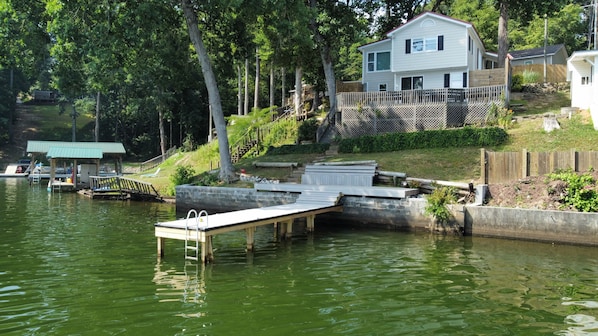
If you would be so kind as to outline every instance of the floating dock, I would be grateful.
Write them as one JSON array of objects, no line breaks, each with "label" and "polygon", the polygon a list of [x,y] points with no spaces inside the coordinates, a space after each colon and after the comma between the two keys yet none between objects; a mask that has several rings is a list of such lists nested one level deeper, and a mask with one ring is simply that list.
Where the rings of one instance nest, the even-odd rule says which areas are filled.
[{"label": "floating dock", "polygon": [[209,215],[204,211],[198,213],[194,210],[190,211],[186,219],[167,222],[160,222],[155,225],[155,235],[157,239],[157,252],[159,257],[164,257],[164,249],[165,239],[185,240],[185,251],[187,259],[200,260],[205,263],[213,260],[212,237],[218,234],[241,230],[246,230],[247,250],[251,251],[254,247],[254,233],[257,226],[270,225],[279,225],[280,235],[287,238],[291,235],[293,221],[298,218],[306,218],[308,232],[314,230],[315,215],[331,212],[341,212],[343,207],[339,203],[343,193],[337,192],[307,191],[301,193],[295,203]]}]

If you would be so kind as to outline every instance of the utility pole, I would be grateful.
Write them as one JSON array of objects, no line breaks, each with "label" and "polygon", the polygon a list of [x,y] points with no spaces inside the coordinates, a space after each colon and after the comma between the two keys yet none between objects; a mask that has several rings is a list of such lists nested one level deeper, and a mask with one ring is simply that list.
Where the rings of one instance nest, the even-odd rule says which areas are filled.
[{"label": "utility pole", "polygon": [[545,84],[547,81],[547,45],[548,31],[548,27],[547,14],[544,14],[544,55],[543,76],[543,80]]}]

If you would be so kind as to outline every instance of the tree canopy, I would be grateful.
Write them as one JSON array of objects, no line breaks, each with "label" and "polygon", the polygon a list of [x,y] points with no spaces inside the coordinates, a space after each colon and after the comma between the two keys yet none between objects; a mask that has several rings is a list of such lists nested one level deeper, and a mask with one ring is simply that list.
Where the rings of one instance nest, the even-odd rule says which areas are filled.
[{"label": "tree canopy", "polygon": [[[172,146],[192,147],[207,141],[211,132],[210,107],[215,108],[214,94],[192,41],[183,6],[187,2],[194,14],[211,67],[218,92],[222,118],[237,113],[240,104],[243,91],[257,91],[255,106],[267,106],[274,102],[284,102],[284,93],[296,79],[312,85],[319,91],[334,94],[336,80],[359,80],[361,73],[361,55],[356,47],[383,37],[385,33],[426,10],[438,12],[473,23],[487,49],[503,55],[508,51],[542,46],[544,42],[544,19],[548,22],[548,44],[565,44],[569,52],[588,47],[590,17],[583,1],[445,0],[338,0],[331,1],[301,0],[274,1],[270,0],[197,1],[153,0],[137,1],[129,0],[5,0],[0,3],[0,133],[0,144],[9,141],[17,94],[24,96],[34,89],[56,89],[65,100],[77,106],[79,112],[96,115],[98,122],[97,134],[87,133],[77,135],[80,140],[122,141],[133,158],[146,159]],[[260,62],[247,62],[257,57]]]}]

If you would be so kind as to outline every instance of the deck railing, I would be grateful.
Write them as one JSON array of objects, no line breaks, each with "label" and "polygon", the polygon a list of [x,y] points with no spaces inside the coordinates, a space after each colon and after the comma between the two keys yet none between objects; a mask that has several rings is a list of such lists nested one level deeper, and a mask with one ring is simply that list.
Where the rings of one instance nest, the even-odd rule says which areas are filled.
[{"label": "deck railing", "polygon": [[420,105],[437,104],[466,102],[471,103],[499,100],[504,93],[505,85],[492,86],[458,89],[447,88],[441,89],[409,90],[378,92],[345,92],[337,94],[337,99],[339,108],[348,107],[352,107],[369,104],[384,105],[412,105],[416,104]]}]

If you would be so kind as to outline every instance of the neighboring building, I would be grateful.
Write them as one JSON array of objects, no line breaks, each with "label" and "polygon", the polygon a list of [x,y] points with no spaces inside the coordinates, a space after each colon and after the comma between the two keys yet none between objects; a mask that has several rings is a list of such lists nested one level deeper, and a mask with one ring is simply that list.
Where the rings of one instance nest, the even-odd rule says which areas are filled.
[{"label": "neighboring building", "polygon": [[598,130],[598,86],[593,79],[598,77],[598,68],[595,66],[598,61],[598,50],[589,50],[587,51],[575,51],[569,58],[567,62],[568,80],[570,80],[571,94],[571,106],[583,109],[589,109],[594,123],[594,128]]},{"label": "neighboring building", "polygon": [[362,82],[364,86],[364,91],[393,91],[423,89],[458,88],[469,88],[469,71],[492,68],[496,61],[496,54],[487,53],[483,44],[474,26],[470,23],[432,12],[425,12],[386,34],[385,39],[358,47],[363,54],[362,73]]},{"label": "neighboring building", "polygon": [[[544,46],[539,48],[527,49],[525,50],[511,51],[507,54],[511,61],[511,66],[523,65],[544,64],[545,53],[544,52]],[[546,64],[567,64],[568,53],[567,52],[564,44],[546,46]]]}]

